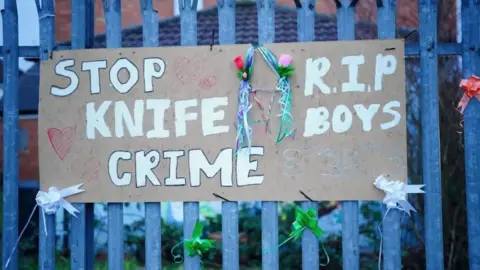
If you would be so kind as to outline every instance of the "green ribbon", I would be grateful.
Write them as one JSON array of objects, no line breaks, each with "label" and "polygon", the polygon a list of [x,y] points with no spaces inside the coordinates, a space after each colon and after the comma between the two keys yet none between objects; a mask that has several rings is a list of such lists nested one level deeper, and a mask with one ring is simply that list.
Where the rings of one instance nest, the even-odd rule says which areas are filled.
[{"label": "green ribbon", "polygon": [[[316,216],[316,211],[312,208],[310,208],[305,211],[301,208],[297,206],[296,209],[296,213],[295,220],[292,224],[293,229],[288,238],[275,248],[279,248],[294,238],[295,242],[302,234],[304,230],[308,228],[318,239],[324,234],[325,234],[323,230],[318,226],[318,219]],[[324,264],[320,264],[321,266],[325,266],[329,264],[329,257],[327,252],[322,242],[321,244],[322,248],[327,258],[327,262]]]},{"label": "green ribbon", "polygon": [[324,232],[318,225],[318,220],[316,216],[316,211],[310,207],[306,212],[301,208],[297,206],[296,209],[296,218],[292,225],[293,229],[289,236],[293,236],[296,241],[301,235],[304,229],[307,228],[319,239]]},{"label": "green ribbon", "polygon": [[293,117],[291,113],[292,104],[292,100],[290,83],[287,77],[281,77],[278,82],[277,89],[282,92],[282,96],[279,101],[282,112],[281,115],[281,120],[280,125],[279,132],[277,136],[276,143],[280,143],[284,138],[294,135],[295,129],[291,127],[293,124]]},{"label": "green ribbon", "polygon": [[191,257],[198,256],[202,257],[202,255],[212,248],[213,248],[216,240],[204,239],[201,238],[204,226],[197,220],[193,231],[190,239],[187,239],[177,244],[172,248],[171,253],[174,259],[175,263],[181,263],[183,260],[182,255],[175,255],[174,252],[175,248],[176,248],[183,243],[188,255]]}]

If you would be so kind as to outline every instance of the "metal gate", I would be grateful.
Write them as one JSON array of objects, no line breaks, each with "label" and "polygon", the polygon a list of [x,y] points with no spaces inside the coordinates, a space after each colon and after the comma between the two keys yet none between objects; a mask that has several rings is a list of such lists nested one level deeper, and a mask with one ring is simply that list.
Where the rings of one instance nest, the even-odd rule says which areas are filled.
[{"label": "metal gate", "polygon": [[[440,159],[439,108],[438,85],[438,55],[462,55],[463,77],[480,73],[480,3],[476,0],[462,0],[462,12],[461,25],[463,39],[461,43],[437,43],[437,14],[438,0],[419,0],[419,28],[420,44],[406,44],[406,55],[420,56],[423,176],[425,186],[425,232],[427,269],[444,269]],[[55,20],[53,0],[36,0],[40,23],[40,47],[18,47],[18,16],[16,0],[6,0],[3,12],[4,45],[1,49],[4,60],[4,108],[3,129],[4,172],[2,265],[4,265],[17,239],[18,231],[18,181],[19,173],[18,150],[18,137],[19,103],[21,99],[18,92],[19,78],[18,57],[37,57],[43,60],[48,59],[50,52],[55,49]],[[474,100],[465,111],[464,125],[467,207],[470,269],[480,269],[480,155],[475,151],[480,149],[477,134],[480,130],[480,103]],[[76,231],[71,237],[71,269],[93,269],[93,204],[76,204],[75,207],[81,211],[79,218],[71,220],[72,231]],[[359,248],[359,208],[357,200],[342,202],[343,219],[342,235],[343,269],[351,270],[360,269]],[[237,202],[222,202],[223,269],[239,269],[239,249],[238,206]],[[278,215],[276,202],[262,202],[262,269],[279,269],[279,250],[271,251],[269,247],[278,245]],[[72,0],[72,38],[71,49],[89,48],[93,45],[94,0]],[[161,234],[160,203],[146,203],[146,269],[161,269]],[[123,214],[122,204],[110,203],[108,207],[108,269],[123,269]],[[400,212],[396,210],[390,212],[383,224],[383,265],[385,269],[401,269]],[[107,29],[106,36],[108,49],[121,47],[121,9],[120,0],[103,0]],[[179,0],[181,27],[181,45],[197,45],[196,0]],[[235,0],[218,0],[219,40],[221,44],[235,44]],[[396,0],[377,0],[378,39],[396,38]],[[259,44],[274,42],[275,32],[274,0],[259,0],[257,4]],[[338,40],[355,40],[354,8],[358,0],[335,0],[337,8]],[[40,222],[40,231],[48,229],[48,235],[40,234],[40,269],[55,269],[55,229],[53,216],[47,216],[46,223]],[[295,1],[297,8],[298,41],[311,41],[314,37],[315,0],[307,0],[302,3]],[[140,0],[143,19],[143,34],[144,46],[159,46],[158,16],[152,5],[152,0]],[[304,233],[302,240],[302,269],[319,269],[319,248],[317,240],[312,233]],[[199,214],[199,202],[186,202],[184,206],[184,236],[189,238]],[[200,269],[200,258],[185,256],[185,269]],[[18,255],[15,251],[8,269],[18,269]],[[303,202],[302,207],[317,207],[315,202]]]}]

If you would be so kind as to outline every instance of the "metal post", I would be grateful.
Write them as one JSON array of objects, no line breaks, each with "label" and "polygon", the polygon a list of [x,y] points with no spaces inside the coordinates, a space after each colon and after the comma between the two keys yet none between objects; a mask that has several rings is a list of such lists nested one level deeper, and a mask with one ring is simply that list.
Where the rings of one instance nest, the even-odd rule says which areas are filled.
[{"label": "metal post", "polygon": [[[297,4],[297,34],[299,42],[308,42],[314,40],[315,10],[315,0],[308,0]],[[309,269],[313,270],[320,269],[319,242],[320,240],[309,230],[304,230],[302,237],[302,269]],[[301,203],[301,207],[305,210],[309,208],[315,209],[316,214],[318,211],[318,202],[305,201]]]},{"label": "metal post", "polygon": [[[77,214],[77,218],[71,218],[70,248],[71,252],[71,269],[86,269],[86,206],[82,203],[75,203],[73,206],[81,212]],[[86,3],[84,0],[72,0],[72,41],[72,49],[84,49],[86,41]]]},{"label": "metal post", "polygon": [[[345,201],[341,203],[342,211],[342,246],[343,268],[345,270],[358,270],[359,268],[359,201]],[[357,1],[341,0],[337,1],[337,16],[338,40],[355,40],[355,10],[354,8]]]},{"label": "metal post", "polygon": [[[124,270],[124,265],[123,261],[124,257],[124,242],[123,219],[123,203],[108,203],[108,268],[111,270]],[[107,48],[118,48],[122,47],[121,38],[122,31],[121,16],[121,0],[102,0],[106,21],[107,32],[106,35]]]},{"label": "metal post", "polygon": [[[390,209],[383,221],[382,229],[383,233],[383,264],[385,270],[390,270],[401,269],[401,231],[400,220],[402,215],[400,210],[395,209]],[[378,15],[377,13],[378,37],[380,39],[394,39],[396,36],[396,0],[383,0],[377,1]]]},{"label": "metal post", "polygon": [[[161,251],[162,251],[161,244],[161,204],[149,202],[145,204],[145,235],[146,269],[158,270],[162,268]],[[143,43],[144,47],[159,47],[158,19],[158,14],[153,8],[153,4],[152,0],[141,0],[141,8],[143,19]]]},{"label": "metal post", "polygon": [[419,23],[420,45],[421,89],[422,150],[422,160],[423,180],[425,185],[425,227],[426,255],[427,269],[444,269],[443,246],[442,203],[441,181],[439,116],[438,75],[438,56],[436,51],[437,43],[437,16],[438,0],[419,0]]},{"label": "metal post", "polygon": [[[464,134],[465,156],[466,186],[468,238],[468,251],[469,265],[470,269],[480,269],[480,206],[478,198],[480,197],[480,142],[476,136],[480,130],[480,119],[478,116],[480,113],[480,104],[474,97],[469,103],[464,113]],[[480,31],[480,2],[473,0],[462,1],[462,11],[461,9],[463,50],[462,59],[463,71],[462,75],[466,80],[472,75],[480,76],[480,37],[479,39]]]},{"label": "metal post", "polygon": [[[179,0],[181,31],[181,46],[192,46],[197,45],[197,0]],[[185,202],[183,205],[184,236],[186,239],[191,237],[195,224],[199,217],[199,202]],[[192,257],[188,256],[188,252],[184,248],[184,266],[185,270],[199,270],[201,266],[199,256]]]},{"label": "metal post", "polygon": [[[261,220],[262,228],[262,269],[279,269],[279,252],[277,248],[273,249],[274,247],[278,246],[278,202],[270,202],[264,201],[262,204]],[[258,40],[259,44],[274,42],[275,36],[275,1],[271,0],[257,0],[258,32]]]},{"label": "metal post", "polygon": [[[55,25],[54,0],[39,0],[36,1],[40,24],[40,41],[39,52],[40,60],[48,60],[55,44]],[[40,223],[39,233],[40,235],[40,247],[39,249],[40,269],[55,269],[55,238],[56,236],[55,215],[46,215],[39,215]],[[45,234],[45,229],[49,233]],[[45,222],[43,221],[43,217],[45,217]]]},{"label": "metal post", "polygon": [[[238,202],[222,202],[222,263],[224,269],[239,270],[239,235],[238,212]],[[236,12],[235,5],[236,4],[234,0],[218,0],[219,44],[235,44],[235,35],[236,31],[235,26],[235,16]]]},{"label": "metal post", "polygon": [[[18,236],[18,179],[19,173],[18,150],[18,126],[19,96],[18,92],[19,86],[19,80],[18,76],[19,72],[18,59],[19,55],[18,42],[18,17],[16,0],[6,0],[2,11],[3,23],[3,41],[4,47],[3,54],[4,76],[3,114],[3,209],[2,218],[3,222],[2,233],[2,269],[6,264],[10,254],[13,249]],[[18,253],[16,249],[11,257],[8,269],[18,269]]]}]

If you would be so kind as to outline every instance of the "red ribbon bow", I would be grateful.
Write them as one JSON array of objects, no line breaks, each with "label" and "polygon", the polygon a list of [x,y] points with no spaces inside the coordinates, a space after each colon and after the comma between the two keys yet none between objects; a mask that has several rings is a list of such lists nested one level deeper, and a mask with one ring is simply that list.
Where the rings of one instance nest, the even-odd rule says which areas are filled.
[{"label": "red ribbon bow", "polygon": [[459,111],[463,114],[464,111],[471,98],[475,97],[476,99],[480,101],[480,77],[478,77],[474,75],[473,75],[468,79],[462,79],[460,83],[460,86],[465,92],[458,105]]}]

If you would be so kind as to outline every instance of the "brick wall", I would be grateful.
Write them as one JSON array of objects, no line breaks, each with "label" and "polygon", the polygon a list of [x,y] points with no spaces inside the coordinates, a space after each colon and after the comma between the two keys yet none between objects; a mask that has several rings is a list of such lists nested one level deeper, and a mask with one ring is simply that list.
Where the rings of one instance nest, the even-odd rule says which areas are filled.
[{"label": "brick wall", "polygon": [[[71,39],[71,0],[57,0],[55,8],[56,18],[56,37],[57,41],[66,41]],[[140,0],[122,0],[122,25],[124,28],[129,26],[138,25],[142,23],[140,4]],[[95,0],[95,34],[105,33],[106,24],[101,0]],[[153,0],[154,4],[154,8],[158,11],[160,18],[164,18],[173,16],[173,0]]]},{"label": "brick wall", "polygon": [[[19,169],[20,179],[24,180],[26,179],[30,180],[34,180],[39,179],[39,174],[38,167],[39,169],[38,158],[38,124],[36,119],[22,119],[19,124],[19,128],[23,129],[28,131],[28,148],[26,152],[20,152],[19,155],[20,171]],[[0,126],[0,138],[3,138],[3,126]],[[0,160],[4,161],[3,160],[3,151],[0,151]],[[3,173],[3,169],[1,166],[0,169]]]},{"label": "brick wall", "polygon": [[[57,41],[66,41],[71,39],[71,0],[57,0],[55,8],[56,16],[56,35]],[[404,26],[416,28],[418,24],[417,7],[417,1],[409,0],[398,0],[397,7],[397,21],[399,26]],[[139,1],[133,0],[124,0],[122,3],[122,26],[127,27],[142,24],[142,19]],[[356,13],[358,20],[376,21],[376,0],[363,0],[358,2]],[[159,12],[160,19],[173,16],[174,5],[172,0],[153,0],[155,9]],[[95,33],[97,34],[105,32],[105,20],[101,0],[95,0]],[[316,10],[320,13],[332,14],[336,12],[336,7],[333,0],[323,0],[316,3]],[[203,0],[203,5],[205,9],[216,5],[217,0]],[[277,4],[290,6],[294,6],[293,0],[276,0]]]}]

